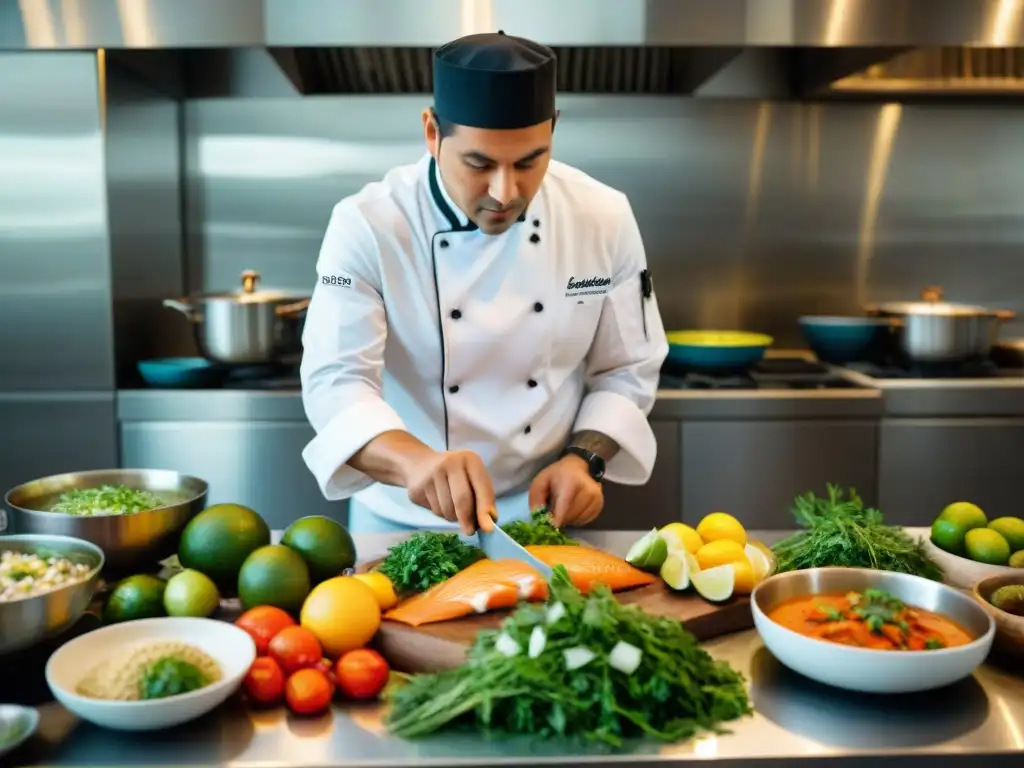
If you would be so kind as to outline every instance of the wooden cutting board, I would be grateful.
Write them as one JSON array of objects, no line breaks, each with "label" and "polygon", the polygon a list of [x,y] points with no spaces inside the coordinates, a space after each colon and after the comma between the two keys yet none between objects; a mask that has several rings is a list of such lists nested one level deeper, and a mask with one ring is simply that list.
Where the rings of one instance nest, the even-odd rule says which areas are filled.
[{"label": "wooden cutting board", "polygon": [[[387,620],[383,621],[374,643],[394,668],[410,673],[433,672],[460,666],[480,630],[497,628],[508,612],[496,611],[452,621],[414,627]],[[678,594],[670,590],[660,581],[638,589],[621,592],[616,595],[621,603],[640,606],[646,613],[678,619],[701,641],[718,636],[751,628],[753,621],[748,598],[737,598],[725,604],[714,605],[691,593]]]}]

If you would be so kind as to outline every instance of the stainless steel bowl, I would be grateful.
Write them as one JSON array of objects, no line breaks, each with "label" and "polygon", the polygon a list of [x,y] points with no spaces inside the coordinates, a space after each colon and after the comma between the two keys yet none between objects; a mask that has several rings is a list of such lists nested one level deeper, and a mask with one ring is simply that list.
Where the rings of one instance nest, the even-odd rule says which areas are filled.
[{"label": "stainless steel bowl", "polygon": [[99,575],[105,563],[104,553],[98,546],[78,538],[54,535],[14,535],[0,537],[0,551],[37,553],[41,550],[92,566],[88,575],[83,581],[61,587],[40,595],[9,601],[0,601],[0,655],[12,653],[32,645],[43,639],[60,633],[70,628],[86,611],[95,593]]},{"label": "stainless steel bowl", "polygon": [[[994,640],[995,624],[987,612],[969,595],[942,583],[907,574],[856,568],[819,568],[775,574],[759,584],[752,593],[751,606],[756,628],[769,650],[785,666],[816,681],[844,689],[872,693],[903,693],[933,689],[947,685],[969,676],[986,659]],[[905,652],[857,648],[806,636],[788,629],[768,618],[769,612],[786,599],[817,594],[840,594],[870,588],[882,590],[895,596],[908,605],[939,613],[955,621],[975,638],[970,644],[938,650]]]},{"label": "stainless steel bowl", "polygon": [[[137,469],[114,469],[62,474],[35,480],[13,488],[5,496],[8,520],[8,534],[49,534],[76,537],[98,545],[105,554],[108,571],[117,573],[151,567],[176,551],[182,529],[197,514],[205,508],[209,485],[200,479],[169,470]],[[173,496],[173,503],[147,511],[123,515],[77,516],[45,511],[59,495],[70,490],[92,488],[104,484],[118,485]]]}]

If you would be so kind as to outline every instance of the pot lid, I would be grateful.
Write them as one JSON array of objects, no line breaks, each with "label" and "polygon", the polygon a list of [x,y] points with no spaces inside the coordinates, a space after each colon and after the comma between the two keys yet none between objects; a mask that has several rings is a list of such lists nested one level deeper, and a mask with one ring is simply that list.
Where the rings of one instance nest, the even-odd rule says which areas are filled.
[{"label": "pot lid", "polygon": [[920,301],[906,302],[888,302],[879,304],[878,308],[884,312],[896,314],[928,315],[943,316],[972,316],[993,314],[993,310],[980,306],[947,302],[943,301],[943,289],[938,286],[930,286],[923,289]]},{"label": "pot lid", "polygon": [[906,302],[884,303],[877,305],[882,311],[901,314],[950,316],[971,316],[991,314],[992,310],[980,306],[942,302],[933,302],[922,301],[918,302]]},{"label": "pot lid", "polygon": [[280,301],[292,301],[299,297],[296,293],[277,290],[256,290],[260,279],[260,274],[253,270],[244,270],[241,275],[241,287],[239,291],[203,294],[196,297],[196,301],[228,300],[243,304],[256,304]]}]

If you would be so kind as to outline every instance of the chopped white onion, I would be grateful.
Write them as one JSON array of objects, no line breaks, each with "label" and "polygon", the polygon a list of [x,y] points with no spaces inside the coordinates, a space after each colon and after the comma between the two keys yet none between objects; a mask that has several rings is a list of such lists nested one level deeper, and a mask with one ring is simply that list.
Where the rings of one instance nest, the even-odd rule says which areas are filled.
[{"label": "chopped white onion", "polygon": [[545,648],[547,639],[546,634],[543,628],[539,626],[535,626],[532,631],[528,646],[528,654],[529,658],[534,659],[538,658]]},{"label": "chopped white onion", "polygon": [[566,614],[565,608],[563,604],[559,602],[556,602],[547,609],[547,622],[549,625],[555,623]]},{"label": "chopped white onion", "polygon": [[587,648],[579,646],[563,651],[566,667],[570,671],[578,669],[591,662],[597,655]]},{"label": "chopped white onion", "polygon": [[608,662],[611,667],[630,676],[639,667],[643,655],[641,649],[629,643],[620,640],[613,648],[608,658]]},{"label": "chopped white onion", "polygon": [[503,632],[496,639],[494,648],[497,652],[507,657],[513,657],[519,654],[521,649],[518,643],[509,635]]}]

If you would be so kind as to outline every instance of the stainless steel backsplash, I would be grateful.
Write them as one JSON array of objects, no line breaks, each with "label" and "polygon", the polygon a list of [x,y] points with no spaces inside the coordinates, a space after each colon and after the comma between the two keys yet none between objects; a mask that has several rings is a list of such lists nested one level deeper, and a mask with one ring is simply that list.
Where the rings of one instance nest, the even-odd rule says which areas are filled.
[{"label": "stainless steel backsplash", "polygon": [[[741,328],[772,333],[781,345],[802,344],[796,319],[804,313],[851,313],[864,301],[914,299],[925,285],[942,285],[948,299],[1024,311],[1024,118],[1017,108],[969,105],[805,104],[639,97],[569,97],[559,100],[562,113],[555,136],[555,156],[628,193],[641,227],[667,328]],[[424,151],[419,115],[427,100],[419,95],[192,101],[186,105],[186,219],[190,281],[193,289],[216,290],[235,287],[243,269],[258,269],[266,285],[311,290],[318,248],[332,205],[398,164],[414,162]]]}]

